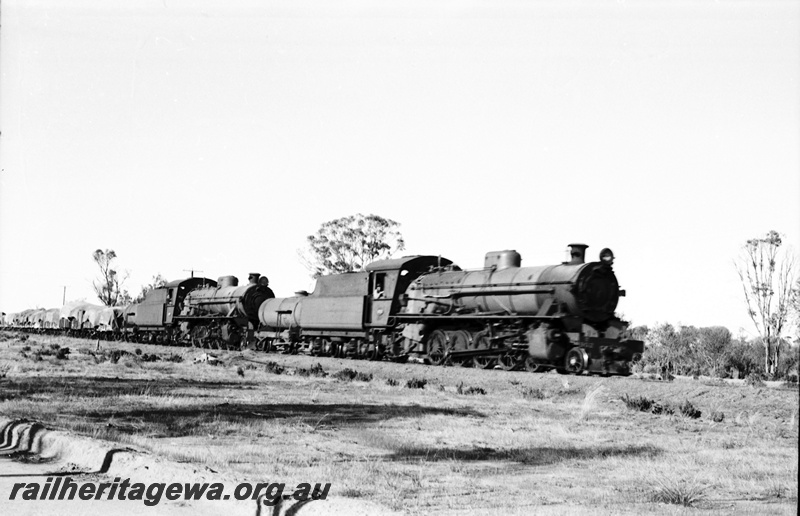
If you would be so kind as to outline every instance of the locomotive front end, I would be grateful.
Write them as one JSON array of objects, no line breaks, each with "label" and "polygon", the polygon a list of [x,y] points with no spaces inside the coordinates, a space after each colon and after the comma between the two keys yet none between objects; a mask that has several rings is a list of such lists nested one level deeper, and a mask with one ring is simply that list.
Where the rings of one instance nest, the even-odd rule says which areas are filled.
[{"label": "locomotive front end", "polygon": [[203,346],[237,348],[247,339],[245,334],[251,333],[258,325],[258,317],[259,309],[264,302],[274,297],[267,278],[257,273],[250,273],[248,284],[239,286],[237,277],[231,276],[224,276],[218,279],[217,286],[194,290],[187,295],[179,318],[182,322],[182,331],[193,343]]},{"label": "locomotive front end", "polygon": [[510,250],[487,253],[483,270],[439,270],[423,275],[409,287],[402,317],[409,322],[403,335],[411,341],[423,343],[430,362],[437,363],[448,360],[471,360],[478,366],[489,367],[496,362],[485,357],[497,356],[497,364],[510,370],[522,365],[531,370],[554,368],[566,372],[579,373],[584,371],[627,375],[630,362],[643,348],[642,342],[622,340],[627,325],[615,316],[619,297],[623,295],[613,269],[614,254],[608,249],[603,250],[598,261],[586,263],[584,259],[587,246],[583,244],[569,244],[571,260],[556,265],[522,267],[520,254]]}]

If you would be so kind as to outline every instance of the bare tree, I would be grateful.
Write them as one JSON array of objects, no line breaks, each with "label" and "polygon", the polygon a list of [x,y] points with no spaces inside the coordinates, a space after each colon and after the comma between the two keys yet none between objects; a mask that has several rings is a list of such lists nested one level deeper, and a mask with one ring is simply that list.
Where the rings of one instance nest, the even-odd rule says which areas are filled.
[{"label": "bare tree", "polygon": [[93,286],[96,293],[101,302],[107,306],[116,306],[124,303],[130,300],[130,295],[120,287],[125,278],[121,278],[116,270],[112,268],[113,262],[116,258],[116,253],[110,249],[103,250],[97,249],[92,256],[100,271],[100,275],[97,280],[93,282]]},{"label": "bare tree", "polygon": [[697,338],[693,349],[694,353],[696,366],[704,372],[713,376],[723,377],[726,354],[731,346],[732,338],[732,334],[727,328],[720,326],[699,328]]},{"label": "bare tree", "polygon": [[307,237],[308,246],[305,251],[299,249],[298,254],[301,260],[315,278],[325,274],[358,271],[373,260],[389,258],[392,254],[405,248],[404,240],[398,229],[399,223],[373,214],[365,216],[358,214],[323,223],[316,233]]},{"label": "bare tree", "polygon": [[795,255],[786,249],[780,250],[783,243],[780,234],[774,230],[767,233],[765,237],[748,240],[739,259],[734,264],[741,280],[749,314],[764,344],[764,372],[769,376],[775,375],[780,356],[780,341],[797,295],[795,280],[797,275]]}]

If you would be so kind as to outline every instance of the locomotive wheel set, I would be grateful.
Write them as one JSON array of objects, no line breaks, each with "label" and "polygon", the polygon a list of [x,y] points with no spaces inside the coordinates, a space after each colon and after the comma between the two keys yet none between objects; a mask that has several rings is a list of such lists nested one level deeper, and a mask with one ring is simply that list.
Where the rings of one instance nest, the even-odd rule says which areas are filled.
[{"label": "locomotive wheel set", "polygon": [[372,262],[364,271],[321,276],[313,293],[297,292],[293,297],[275,298],[266,277],[251,273],[248,284],[240,287],[236,278],[228,275],[216,281],[205,278],[187,278],[150,291],[142,302],[119,308],[68,305],[58,311],[59,319],[55,323],[55,310],[31,310],[6,317],[5,326],[42,332],[65,332],[77,336],[116,338],[131,341],[221,349],[254,349],[346,358],[404,360],[414,357],[435,365],[458,364],[483,368],[524,369],[531,371],[554,370],[574,374],[626,375],[643,351],[643,341],[625,339],[627,324],[614,314],[620,296],[624,296],[613,270],[614,253],[604,248],[597,262],[584,262],[586,244],[570,244],[571,261],[549,266],[521,267],[521,256],[515,251],[487,252],[483,269],[464,271],[447,259],[435,256],[414,256]]}]

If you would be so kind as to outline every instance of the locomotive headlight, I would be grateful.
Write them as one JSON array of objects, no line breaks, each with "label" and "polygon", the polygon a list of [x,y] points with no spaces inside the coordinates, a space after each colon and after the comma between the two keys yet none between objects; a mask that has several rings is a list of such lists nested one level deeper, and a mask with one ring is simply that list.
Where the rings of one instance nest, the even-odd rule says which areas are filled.
[{"label": "locomotive headlight", "polygon": [[604,248],[600,253],[599,258],[601,262],[612,266],[614,259],[614,255],[612,251],[608,248]]}]

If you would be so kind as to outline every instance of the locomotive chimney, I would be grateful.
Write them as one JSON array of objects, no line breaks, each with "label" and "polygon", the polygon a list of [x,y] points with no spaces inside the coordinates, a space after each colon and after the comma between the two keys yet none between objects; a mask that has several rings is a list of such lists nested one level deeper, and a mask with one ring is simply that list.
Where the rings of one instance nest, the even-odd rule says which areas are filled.
[{"label": "locomotive chimney", "polygon": [[585,254],[586,250],[589,246],[584,244],[574,243],[573,244],[569,244],[571,260],[567,263],[570,265],[576,265],[585,263]]},{"label": "locomotive chimney", "polygon": [[261,273],[250,273],[248,277],[249,284],[258,284],[259,279],[261,275],[259,274]]}]

